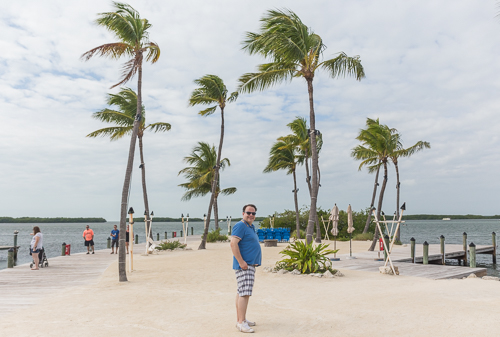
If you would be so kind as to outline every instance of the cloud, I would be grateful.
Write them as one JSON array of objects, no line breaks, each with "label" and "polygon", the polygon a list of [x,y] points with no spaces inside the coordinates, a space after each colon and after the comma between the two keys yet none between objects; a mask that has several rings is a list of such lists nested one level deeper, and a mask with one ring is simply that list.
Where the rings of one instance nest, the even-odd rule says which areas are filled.
[{"label": "cloud", "polygon": [[[343,209],[350,203],[355,210],[367,207],[371,198],[374,176],[358,170],[358,164],[349,155],[356,142],[355,137],[369,116],[401,131],[405,147],[421,140],[429,141],[433,148],[401,160],[402,201],[407,201],[408,213],[466,213],[497,214],[499,182],[497,178],[500,119],[499,85],[500,23],[495,17],[497,10],[493,3],[466,1],[355,1],[315,1],[311,3],[296,1],[188,1],[173,3],[150,0],[129,2],[153,24],[150,37],[161,46],[161,58],[155,65],[144,64],[143,95],[149,122],[162,121],[172,123],[172,131],[160,134],[146,134],[144,140],[150,208],[159,216],[178,216],[184,212],[199,217],[208,210],[208,197],[181,203],[183,177],[176,174],[185,166],[182,160],[200,140],[218,145],[220,130],[220,112],[205,118],[197,115],[199,108],[186,106],[188,98],[195,86],[193,80],[207,74],[215,74],[223,78],[229,90],[235,90],[239,75],[253,70],[264,59],[246,54],[240,48],[245,32],[258,30],[260,16],[269,8],[290,8],[321,36],[328,47],[323,57],[329,58],[341,51],[360,56],[367,75],[361,82],[350,78],[333,79],[320,71],[313,82],[317,127],[324,135],[324,145],[320,158],[322,180],[318,204],[328,209],[336,203]],[[87,50],[115,39],[110,33],[92,23],[98,13],[111,10],[111,4],[93,0],[84,4],[52,1],[30,3],[30,11],[23,10],[23,2],[12,3],[0,15],[2,33],[0,63],[0,106],[3,127],[0,136],[2,207],[5,216],[102,216],[110,220],[118,218],[129,140],[88,139],[85,135],[105,125],[91,118],[92,113],[104,107],[106,94],[119,91],[108,88],[118,82],[125,59],[119,61],[97,58],[84,62],[79,57]],[[220,199],[220,216],[238,216],[241,204],[252,202],[258,204],[260,216],[293,207],[292,178],[283,172],[263,174],[270,148],[275,139],[290,132],[285,125],[298,116],[309,118],[307,87],[300,78],[263,92],[243,95],[226,109],[223,154],[233,164],[222,173],[222,185],[238,187],[238,194]],[[142,201],[139,165],[136,158],[129,204],[140,210]],[[395,172],[391,165],[384,209],[389,213],[395,209]],[[304,168],[298,168],[299,204],[309,204]],[[136,87],[135,78],[126,85]]]}]

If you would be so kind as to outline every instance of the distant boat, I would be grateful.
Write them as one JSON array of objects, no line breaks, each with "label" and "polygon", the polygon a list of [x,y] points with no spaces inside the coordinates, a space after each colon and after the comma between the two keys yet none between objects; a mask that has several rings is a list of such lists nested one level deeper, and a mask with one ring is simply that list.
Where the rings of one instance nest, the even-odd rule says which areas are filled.
[{"label": "distant boat", "polygon": [[441,220],[445,221],[449,221],[452,219],[450,218],[444,218]]}]

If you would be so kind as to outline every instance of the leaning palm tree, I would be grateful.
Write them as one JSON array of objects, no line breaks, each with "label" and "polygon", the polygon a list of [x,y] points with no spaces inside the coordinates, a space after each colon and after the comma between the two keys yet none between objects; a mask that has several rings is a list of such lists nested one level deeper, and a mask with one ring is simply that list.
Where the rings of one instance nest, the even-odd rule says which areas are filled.
[{"label": "leaning palm tree", "polygon": [[313,81],[316,70],[321,69],[327,71],[332,78],[348,75],[353,75],[358,80],[364,77],[364,71],[358,56],[349,58],[345,53],[341,52],[334,58],[322,61],[321,57],[326,47],[320,36],[312,32],[310,28],[304,24],[294,12],[286,10],[269,10],[261,19],[261,27],[259,33],[247,33],[247,37],[243,44],[243,49],[252,54],[260,54],[271,61],[258,66],[258,72],[243,74],[239,80],[239,92],[252,92],[258,90],[264,90],[278,83],[291,80],[295,77],[303,77],[306,81],[309,95],[310,119],[310,136],[312,168],[311,205],[306,237],[307,243],[311,243],[317,209],[317,199],[319,183],[318,176],[318,158],[316,138],[319,132],[316,128],[313,97]]},{"label": "leaning palm tree", "polygon": [[294,185],[294,191],[293,189],[296,215],[296,229],[297,237],[300,237],[300,226],[298,202],[297,192],[298,193],[296,178],[296,168],[298,164],[297,147],[295,143],[291,142],[291,137],[283,137],[278,139],[276,143],[274,143],[270,150],[268,163],[263,172],[265,173],[274,172],[280,170],[286,170],[287,175],[292,174]]},{"label": "leaning palm tree", "polygon": [[[292,130],[292,134],[279,138],[279,140],[282,140],[288,143],[293,143],[297,147],[298,155],[297,154],[298,164],[304,165],[306,170],[306,182],[308,186],[309,194],[312,197],[311,175],[310,177],[309,161],[311,150],[307,123],[305,118],[300,117],[296,117],[292,122],[286,125]],[[321,243],[321,231],[317,215],[315,220],[316,226],[316,242]],[[316,139],[318,156],[323,144],[321,133],[319,134]],[[320,172],[318,166],[318,183],[320,183]]]},{"label": "leaning palm tree", "polygon": [[[199,142],[197,146],[194,147],[190,155],[184,158],[184,160],[189,166],[179,171],[178,175],[183,174],[188,181],[179,185],[180,186],[186,189],[186,191],[180,200],[184,201],[188,201],[192,199],[190,198],[204,196],[211,192],[211,188],[217,159],[216,148],[204,142]],[[233,195],[238,190],[234,187],[220,189],[220,184],[217,184],[213,207],[215,222],[215,228],[218,229],[218,195]],[[220,169],[223,170],[226,166],[230,166],[230,162],[228,158],[225,158],[220,161]]]},{"label": "leaning palm tree", "polygon": [[[131,58],[124,64],[122,77],[119,82],[112,86],[112,88],[125,83],[131,79],[136,73],[138,74],[136,119],[133,126],[126,171],[122,193],[120,216],[119,275],[119,282],[127,281],[125,259],[125,239],[127,212],[128,195],[133,164],[136,140],[140,124],[142,101],[142,65],[144,57],[153,64],[160,58],[160,50],[158,45],[149,41],[149,34],[147,30],[152,26],[147,19],[142,19],[137,11],[128,4],[114,2],[115,12],[110,12],[100,13],[98,18],[95,23],[113,33],[119,41],[102,45],[92,49],[82,55],[83,60],[88,60],[94,56],[102,56],[114,59],[118,59],[123,56]],[[146,216],[149,221],[149,210],[146,210],[147,216]]]},{"label": "leaning palm tree", "polygon": [[[367,118],[366,125],[367,129],[360,130],[360,134],[355,138],[364,144],[369,146],[370,142],[373,138],[373,135],[369,132],[367,130],[370,126],[374,124],[379,125],[379,119],[375,120]],[[375,179],[371,202],[370,205],[370,210],[373,208],[375,202],[377,189],[379,185],[378,181],[381,164],[380,157],[378,162],[377,160]],[[351,156],[357,159],[362,159],[360,151],[364,150],[357,147],[352,150]],[[371,217],[372,213],[371,210],[368,214],[367,220],[363,229],[363,233],[367,233],[371,222]],[[367,163],[362,163],[357,170],[361,170]],[[373,173],[370,170],[369,173]]]},{"label": "leaning palm tree", "polygon": [[[388,179],[388,167],[389,157],[392,152],[401,146],[398,135],[395,129],[390,129],[385,125],[381,125],[378,123],[374,123],[369,125],[366,130],[361,130],[359,138],[363,139],[363,144],[355,147],[352,151],[351,155],[358,160],[362,160],[358,170],[360,170],[365,166],[367,166],[370,173],[377,171],[382,165],[384,169],[384,179],[379,194],[377,213],[377,217],[380,218],[384,195]],[[376,228],[374,238],[369,250],[373,251],[379,235],[378,228]]]},{"label": "leaning palm tree", "polygon": [[[137,95],[131,88],[122,88],[118,94],[108,94],[107,105],[116,107],[117,110],[106,108],[94,113],[92,117],[103,122],[115,124],[116,126],[99,129],[86,136],[93,138],[100,136],[104,137],[109,136],[111,141],[117,140],[126,135],[132,134],[137,113]],[[139,140],[139,145],[141,164],[143,196],[145,209],[149,211],[149,207],[146,184],[145,167],[143,149],[143,141],[144,131],[148,130],[154,132],[164,132],[170,130],[171,126],[169,123],[161,122],[146,125],[144,105],[141,110],[141,117],[137,136]],[[146,224],[147,233],[153,234],[150,228],[151,223],[148,221]]]},{"label": "leaning palm tree", "polygon": [[[399,168],[398,161],[400,157],[409,157],[418,152],[426,148],[430,149],[431,147],[429,142],[422,141],[418,141],[417,143],[410,147],[406,149],[403,148],[402,143],[400,148],[398,148],[392,152],[389,156],[391,160],[395,167],[397,183],[396,184],[397,193],[396,204],[396,218],[399,218],[400,200],[400,185],[401,185],[400,181]],[[400,237],[400,231],[398,230],[395,234],[397,242],[401,242]],[[398,138],[400,139],[402,135],[398,134]]]},{"label": "leaning palm tree", "polygon": [[221,131],[219,144],[216,164],[214,169],[213,179],[211,183],[211,196],[204,231],[200,245],[198,249],[205,249],[211,215],[211,211],[214,203],[218,184],[223,142],[224,134],[224,111],[226,104],[235,101],[239,94],[236,92],[231,93],[228,98],[228,91],[222,80],[217,75],[206,75],[194,81],[199,87],[193,91],[189,100],[189,106],[204,105],[212,105],[206,109],[199,112],[200,116],[208,116],[214,113],[219,106],[221,113]]}]

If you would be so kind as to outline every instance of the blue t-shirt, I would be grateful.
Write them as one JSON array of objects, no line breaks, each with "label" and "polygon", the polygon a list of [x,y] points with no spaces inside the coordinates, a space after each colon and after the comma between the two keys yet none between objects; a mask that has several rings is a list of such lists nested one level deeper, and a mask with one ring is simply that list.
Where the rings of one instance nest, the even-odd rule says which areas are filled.
[{"label": "blue t-shirt", "polygon": [[[238,244],[241,255],[244,261],[249,265],[261,265],[262,256],[261,249],[258,236],[255,231],[253,224],[249,226],[244,221],[240,221],[235,224],[232,231],[232,235],[241,239]],[[233,255],[233,269],[237,270],[241,269],[238,262]]]},{"label": "blue t-shirt", "polygon": [[[114,228],[111,232],[112,238],[112,240],[118,240],[119,238],[119,230],[114,230]],[[113,236],[114,235],[116,236]]]}]

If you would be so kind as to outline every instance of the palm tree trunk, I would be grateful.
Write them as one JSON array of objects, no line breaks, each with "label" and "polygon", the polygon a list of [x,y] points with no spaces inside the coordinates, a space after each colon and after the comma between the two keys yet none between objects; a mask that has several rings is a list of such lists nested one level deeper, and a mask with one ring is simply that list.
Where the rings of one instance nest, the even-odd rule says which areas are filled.
[{"label": "palm tree trunk", "polygon": [[214,212],[215,228],[216,230],[219,229],[218,216],[218,194],[216,194],[214,199],[214,203],[213,208]]},{"label": "palm tree trunk", "polygon": [[313,241],[312,240],[317,212],[317,200],[318,182],[317,178],[318,166],[318,157],[316,139],[315,118],[314,109],[312,77],[307,79],[309,97],[310,111],[310,137],[311,149],[312,171],[312,176],[311,203],[309,216],[306,235],[306,243],[309,244]]},{"label": "palm tree trunk", "polygon": [[[138,136],[139,142],[140,157],[141,163],[142,184],[143,192],[144,205],[145,209],[145,213],[149,215],[150,214],[148,200],[146,184],[145,169],[143,150],[143,147],[142,136]],[[151,221],[147,221],[146,226],[147,232],[150,238],[152,238]],[[147,240],[146,245],[149,249],[149,245]]]},{"label": "palm tree trunk", "polygon": [[140,57],[138,69],[138,84],[137,107],[136,119],[134,123],[130,144],[126,171],[122,193],[120,213],[120,222],[119,245],[118,253],[119,281],[124,282],[128,281],[126,273],[126,253],[125,246],[126,226],[127,216],[128,196],[135,152],[136,141],[140,123],[142,103],[141,86],[142,88],[142,53],[141,51],[139,57]]},{"label": "palm tree trunk", "polygon": [[218,184],[219,168],[220,164],[224,133],[224,107],[220,105],[221,111],[221,130],[220,141],[218,149],[217,159],[216,166],[214,172],[214,177],[212,182],[212,186],[211,197],[207,214],[207,220],[205,224],[204,233],[202,237],[202,240],[198,249],[206,249],[206,240],[208,235],[208,231],[210,222],[211,212],[215,199],[216,188]]},{"label": "palm tree trunk", "polygon": [[[397,159],[394,163],[396,172],[397,184],[396,186],[397,190],[397,202],[396,215],[396,219],[399,219],[400,203],[400,188],[399,171]],[[395,234],[396,240],[396,242],[401,242],[400,235],[400,230],[399,228]]]},{"label": "palm tree trunk", "polygon": [[306,176],[306,183],[307,181],[310,196],[312,195],[312,191],[311,180],[309,169],[309,165],[308,161],[309,159],[307,149],[306,151],[305,158]]},{"label": "palm tree trunk", "polygon": [[294,199],[296,215],[296,236],[298,240],[300,237],[300,222],[299,215],[298,200],[297,191],[296,174],[295,170],[293,170],[294,190]]},{"label": "palm tree trunk", "polygon": [[[319,221],[318,216],[316,211],[315,219],[316,225],[316,237],[315,242],[317,243],[321,243],[321,237],[322,239],[320,224],[319,226]],[[318,184],[316,192],[316,197],[317,197],[319,190],[320,181],[320,177],[319,162],[318,164]],[[318,160],[319,161],[319,157]]]},{"label": "palm tree trunk", "polygon": [[[378,203],[377,213],[377,217],[380,221],[381,209],[382,207],[384,194],[388,178],[387,162],[385,160],[384,162],[384,178],[382,186],[380,191]],[[376,227],[375,229],[374,238],[371,245],[369,249],[369,251],[374,251],[375,246],[378,240],[379,236],[378,228]]]},{"label": "palm tree trunk", "polygon": [[371,220],[371,216],[372,212],[371,211],[374,205],[378,183],[379,172],[380,170],[380,164],[377,169],[374,186],[371,203],[370,205],[370,209],[365,226],[363,232],[363,233],[367,233],[370,225]]}]

